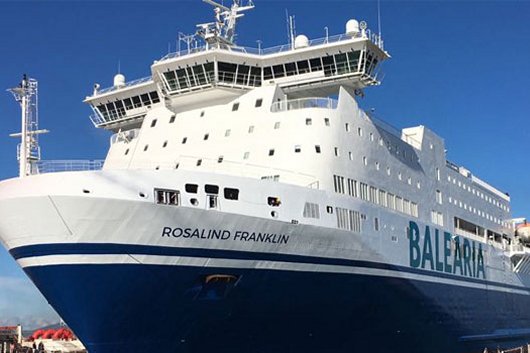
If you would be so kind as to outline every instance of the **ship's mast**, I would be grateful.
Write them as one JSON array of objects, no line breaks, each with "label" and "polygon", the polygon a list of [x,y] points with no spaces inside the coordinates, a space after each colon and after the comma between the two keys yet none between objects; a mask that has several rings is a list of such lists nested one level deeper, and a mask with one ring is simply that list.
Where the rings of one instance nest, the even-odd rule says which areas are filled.
[{"label": "ship's mast", "polygon": [[40,148],[38,142],[38,135],[49,132],[48,130],[38,130],[38,83],[36,79],[29,78],[25,74],[19,86],[8,90],[14,96],[16,101],[20,103],[21,107],[21,132],[9,135],[12,137],[20,137],[21,141],[17,149],[17,156],[19,163],[19,176],[22,178],[37,173],[37,163],[40,159]]},{"label": "ship's mast", "polygon": [[215,47],[227,47],[234,46],[235,44],[236,32],[235,34],[237,20],[245,15],[242,12],[255,8],[253,2],[250,0],[244,5],[242,0],[233,0],[233,4],[229,7],[223,5],[213,0],[202,0],[205,2],[213,6],[214,6],[215,22],[200,24],[198,25],[197,36],[201,37],[206,42],[208,46]]}]

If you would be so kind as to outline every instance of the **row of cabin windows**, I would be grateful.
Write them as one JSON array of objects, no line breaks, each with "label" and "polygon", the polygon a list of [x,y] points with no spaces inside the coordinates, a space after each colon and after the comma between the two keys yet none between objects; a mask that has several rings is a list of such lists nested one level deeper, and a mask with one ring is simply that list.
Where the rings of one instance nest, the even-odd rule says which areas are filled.
[{"label": "row of cabin windows", "polygon": [[[223,190],[224,198],[228,200],[238,200],[239,196],[239,190],[235,188],[231,188],[225,187]],[[209,195],[218,195],[220,189],[218,185],[206,184],[204,186],[204,192]],[[197,194],[200,187],[196,184],[185,184],[185,191],[190,194]]]},{"label": "row of cabin windows", "polygon": [[[334,153],[335,157],[340,157],[340,150],[338,147],[334,147]],[[364,166],[368,166],[368,159],[366,156],[362,156],[362,163]],[[402,173],[398,171],[397,176],[399,181],[401,181],[405,180]],[[380,164],[377,160],[374,164],[376,170],[378,171],[382,168]],[[408,185],[413,185],[412,176],[411,178],[410,176],[406,178],[406,181]],[[349,160],[353,161],[354,157],[353,152],[349,151],[348,156]],[[417,189],[421,189],[421,183],[420,181],[416,181],[415,185]],[[387,175],[390,176],[391,174],[391,168],[387,166],[386,171]]]},{"label": "row of cabin windows", "polygon": [[492,240],[496,242],[501,243],[503,238],[509,240],[504,234],[504,236],[498,233],[480,226],[469,221],[458,217],[454,217],[454,225],[455,229],[463,231],[465,233],[471,234],[476,236],[481,237],[487,236],[487,239]]},{"label": "row of cabin windows", "polygon": [[[393,143],[389,140],[383,138],[379,136],[378,141],[379,146],[384,147],[385,145],[390,153],[395,153],[395,155],[400,156],[405,160],[409,160],[409,161],[413,162],[415,158],[415,153],[409,152],[405,149],[400,149],[398,145]],[[362,138],[364,136],[364,132],[362,127],[357,127],[357,135]],[[376,141],[375,134],[371,131],[368,135],[369,141],[374,142]],[[352,131],[350,123],[345,123],[345,128],[346,132]]]},{"label": "row of cabin windows", "polygon": [[335,192],[342,194],[346,194],[352,197],[357,197],[363,200],[400,212],[415,217],[419,216],[418,204],[399,196],[386,191],[356,180],[348,178],[346,179],[342,176],[334,175],[333,178]]},{"label": "row of cabin windows", "polygon": [[[313,72],[324,71],[325,76],[329,76],[340,75],[355,72],[362,72],[366,63],[364,57],[360,62],[361,51],[351,51],[347,53],[341,53],[333,55],[329,55],[324,57],[319,57],[282,64],[264,67],[263,72],[263,76],[264,80],[269,80],[298,75]],[[377,59],[373,60],[373,57],[370,53],[370,62],[368,67],[369,73],[377,64]]]},{"label": "row of cabin windows", "polygon": [[508,226],[508,223],[499,218],[496,217],[491,215],[464,202],[463,202],[451,197],[448,198],[449,203],[461,208],[472,213],[488,220],[497,224],[505,226],[505,227]]},{"label": "row of cabin windows", "polygon": [[126,115],[126,111],[133,109],[152,105],[160,102],[160,99],[156,90],[151,92],[147,93],[123,99],[124,100],[118,100],[104,104],[101,104],[96,107],[99,112],[104,118],[109,120],[113,120],[124,117]]},{"label": "row of cabin windows", "polygon": [[455,178],[448,175],[448,182],[452,183],[455,185],[457,185],[463,189],[476,196],[479,197],[487,202],[496,206],[507,212],[509,212],[509,208],[507,205],[495,198],[485,194],[485,193],[460,181]]}]

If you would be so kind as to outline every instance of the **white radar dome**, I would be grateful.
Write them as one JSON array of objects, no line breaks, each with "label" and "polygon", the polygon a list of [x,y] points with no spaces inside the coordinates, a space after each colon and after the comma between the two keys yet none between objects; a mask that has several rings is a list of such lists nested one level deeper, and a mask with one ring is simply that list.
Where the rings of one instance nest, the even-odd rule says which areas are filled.
[{"label": "white radar dome", "polygon": [[354,19],[350,19],[346,24],[346,34],[351,36],[355,36],[359,35],[360,31],[360,26],[358,21]]},{"label": "white radar dome", "polygon": [[121,74],[118,74],[114,76],[114,86],[117,87],[121,87],[125,86],[125,76]]},{"label": "white radar dome", "polygon": [[295,48],[304,48],[309,46],[309,40],[307,36],[303,35],[298,35],[295,39]]}]

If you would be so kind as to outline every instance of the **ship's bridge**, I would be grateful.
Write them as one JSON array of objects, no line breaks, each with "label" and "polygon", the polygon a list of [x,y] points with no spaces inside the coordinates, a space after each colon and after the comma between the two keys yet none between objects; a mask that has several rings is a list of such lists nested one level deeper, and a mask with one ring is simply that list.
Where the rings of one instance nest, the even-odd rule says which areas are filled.
[{"label": "ship's bridge", "polygon": [[293,44],[267,49],[260,49],[239,47],[197,48],[170,54],[151,65],[153,79],[166,97],[170,98],[170,109],[176,111],[186,109],[203,101],[225,103],[253,88],[265,85],[279,85],[289,97],[294,98],[313,96],[325,96],[337,94],[340,86],[348,87],[354,90],[381,83],[378,68],[380,62],[390,57],[382,48],[382,43],[379,37],[364,30],[357,32],[311,41],[304,36],[298,36]]}]

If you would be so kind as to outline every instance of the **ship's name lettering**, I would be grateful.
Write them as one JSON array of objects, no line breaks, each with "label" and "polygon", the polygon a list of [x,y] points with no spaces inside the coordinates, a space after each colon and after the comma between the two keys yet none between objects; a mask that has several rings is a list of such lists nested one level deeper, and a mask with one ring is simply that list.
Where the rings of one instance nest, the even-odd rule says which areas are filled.
[{"label": "ship's name lettering", "polygon": [[414,222],[410,220],[409,227],[409,246],[410,266],[414,268],[418,268],[434,270],[441,272],[477,278],[481,278],[486,279],[483,250],[481,242],[475,242],[463,237],[455,236],[448,232],[442,232],[437,229],[431,230],[429,226],[425,227],[423,239],[421,239],[419,226]]},{"label": "ship's name lettering", "polygon": [[161,237],[193,239],[214,240],[229,241],[227,240],[250,242],[256,242],[278,244],[287,244],[289,240],[289,236],[284,234],[268,233],[238,230],[234,231],[219,229],[189,228],[174,227],[163,227]]}]

